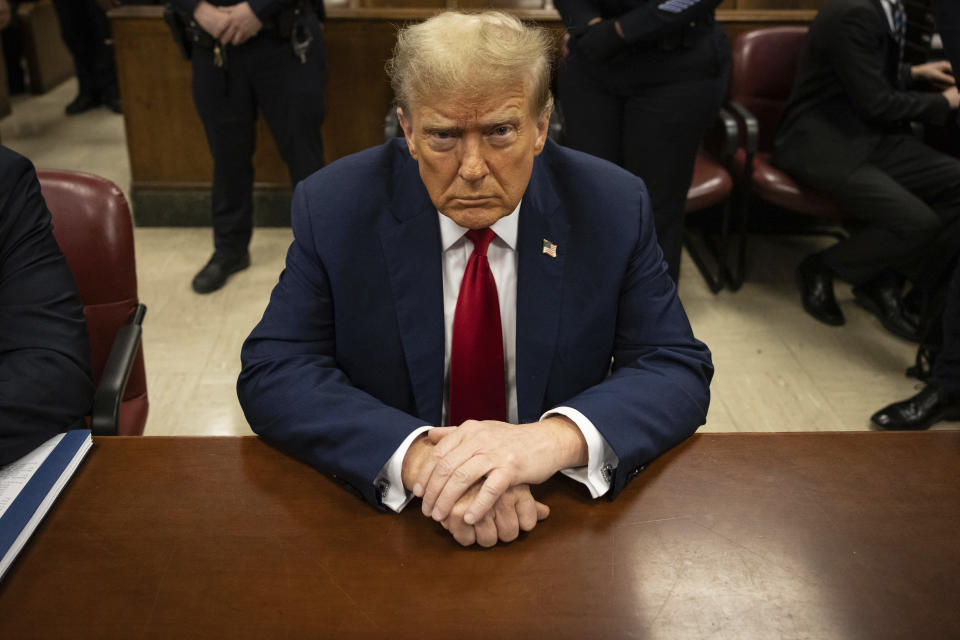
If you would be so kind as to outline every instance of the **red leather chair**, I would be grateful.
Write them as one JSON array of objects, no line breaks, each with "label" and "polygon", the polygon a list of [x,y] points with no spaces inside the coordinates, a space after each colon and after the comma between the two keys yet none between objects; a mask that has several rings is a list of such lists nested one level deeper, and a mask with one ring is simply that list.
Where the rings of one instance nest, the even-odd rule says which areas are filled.
[{"label": "red leather chair", "polygon": [[744,135],[744,146],[734,154],[733,173],[747,187],[740,214],[739,252],[735,271],[728,275],[729,284],[734,291],[743,283],[745,266],[747,220],[753,199],[757,198],[792,212],[815,217],[832,224],[841,220],[843,211],[828,198],[798,183],[771,163],[773,142],[778,122],[787,104],[808,29],[804,26],[781,26],[748,31],[737,36],[732,44],[733,64],[728,107],[740,121]]},{"label": "red leather chair", "polygon": [[92,372],[96,390],[90,425],[96,435],[142,435],[149,409],[141,341],[141,324],[146,307],[138,301],[132,221],[127,201],[118,187],[108,180],[82,172],[41,170],[38,174],[43,196],[51,213],[54,233],[76,282],[86,317],[92,357]]},{"label": "red leather chair", "polygon": [[[718,113],[717,126],[708,136],[698,153],[685,205],[685,214],[719,209],[722,217],[720,223],[721,233],[719,243],[712,242],[705,233],[702,243],[696,240],[691,225],[687,225],[684,232],[684,245],[711,291],[716,293],[724,287],[726,280],[726,268],[727,242],[731,211],[731,196],[734,186],[733,180],[726,168],[737,148],[738,136],[737,122],[725,108]],[[716,271],[712,272],[701,248],[702,244],[711,255]]]}]

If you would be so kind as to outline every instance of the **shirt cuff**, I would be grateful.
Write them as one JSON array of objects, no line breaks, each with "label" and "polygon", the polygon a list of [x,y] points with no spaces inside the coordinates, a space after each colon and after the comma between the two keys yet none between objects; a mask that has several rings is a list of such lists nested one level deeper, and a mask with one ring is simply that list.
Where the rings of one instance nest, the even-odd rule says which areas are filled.
[{"label": "shirt cuff", "polygon": [[402,480],[402,464],[407,451],[415,438],[424,432],[432,428],[431,426],[423,426],[410,433],[400,445],[395,452],[380,471],[375,481],[375,486],[380,489],[381,500],[382,504],[396,512],[401,512],[413,498],[413,494],[404,488]]},{"label": "shirt cuff", "polygon": [[609,491],[613,474],[619,463],[619,459],[610,446],[590,420],[579,411],[570,407],[557,407],[543,414],[540,419],[542,420],[553,415],[562,415],[573,421],[580,430],[584,437],[588,448],[588,462],[586,466],[561,470],[563,474],[585,485],[593,498],[598,498]]}]

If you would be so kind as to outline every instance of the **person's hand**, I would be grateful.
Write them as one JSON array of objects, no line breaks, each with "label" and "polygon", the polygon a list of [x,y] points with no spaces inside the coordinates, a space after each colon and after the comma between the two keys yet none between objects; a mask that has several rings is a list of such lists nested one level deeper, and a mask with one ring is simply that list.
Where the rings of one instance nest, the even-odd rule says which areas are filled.
[{"label": "person's hand", "polygon": [[539,422],[523,425],[513,425],[496,421],[466,421],[459,427],[434,428],[427,432],[427,438],[435,445],[419,462],[417,472],[411,475],[413,493],[423,498],[422,506],[423,514],[441,522],[448,517],[453,507],[472,486],[483,478],[480,488],[464,515],[464,523],[476,525],[510,487],[522,484],[537,484],[546,480],[559,470],[587,464],[587,445],[580,430],[572,421],[562,416],[552,416]]},{"label": "person's hand", "polygon": [[219,40],[227,26],[228,13],[203,0],[198,3],[193,15],[194,19],[199,25],[202,28],[215,39]]},{"label": "person's hand", "polygon": [[949,61],[943,60],[914,66],[911,69],[911,74],[913,78],[923,79],[940,88],[954,86],[956,81]]},{"label": "person's hand", "polygon": [[239,45],[253,37],[259,32],[263,25],[252,9],[248,2],[239,2],[241,3],[221,8],[228,16],[227,24],[219,39],[224,44]]},{"label": "person's hand", "polygon": [[500,497],[494,506],[480,521],[473,525],[466,524],[463,518],[467,509],[481,488],[478,482],[457,501],[448,517],[440,523],[460,545],[469,546],[475,543],[483,547],[491,547],[500,542],[508,543],[516,539],[521,531],[529,532],[534,529],[539,522],[549,516],[550,510],[548,506],[535,500],[526,484],[511,487]]},{"label": "person's hand", "polygon": [[608,58],[618,51],[625,44],[615,20],[608,20],[596,19],[589,24],[586,30],[577,37],[575,41],[578,49],[588,59],[595,62],[599,62]]},{"label": "person's hand", "polygon": [[10,22],[11,18],[11,8],[7,0],[0,0],[0,30],[4,29]]},{"label": "person's hand", "polygon": [[960,108],[960,93],[958,93],[958,89],[956,86],[952,86],[942,92],[942,95],[947,98],[951,109],[954,110]]}]

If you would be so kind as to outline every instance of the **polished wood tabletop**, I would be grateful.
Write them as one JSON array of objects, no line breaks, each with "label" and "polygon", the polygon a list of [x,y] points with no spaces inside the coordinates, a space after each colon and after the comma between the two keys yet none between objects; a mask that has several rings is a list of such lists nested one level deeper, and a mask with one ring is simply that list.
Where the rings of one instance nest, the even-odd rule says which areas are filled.
[{"label": "polished wood tabletop", "polygon": [[515,542],[488,550],[460,548],[441,527],[411,508],[399,515],[379,513],[319,473],[274,450],[256,438],[98,438],[82,466],[0,585],[0,638],[645,638],[960,638],[960,431],[911,433],[818,433],[698,435],[654,462],[614,501],[588,499],[582,487],[562,477],[534,490],[553,510],[549,518]]}]

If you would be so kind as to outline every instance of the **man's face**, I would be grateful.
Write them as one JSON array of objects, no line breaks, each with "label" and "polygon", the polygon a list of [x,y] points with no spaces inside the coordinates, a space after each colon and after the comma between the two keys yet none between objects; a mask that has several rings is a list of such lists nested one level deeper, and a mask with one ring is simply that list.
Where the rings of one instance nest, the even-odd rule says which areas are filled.
[{"label": "man's face", "polygon": [[477,229],[488,227],[515,209],[525,191],[531,175],[534,157],[541,152],[546,140],[549,112],[536,119],[530,115],[530,104],[523,84],[492,98],[462,100],[454,98],[426,99],[411,107],[412,113],[407,115],[398,109],[398,114],[412,157],[418,162],[420,174],[435,207],[462,227]]}]

